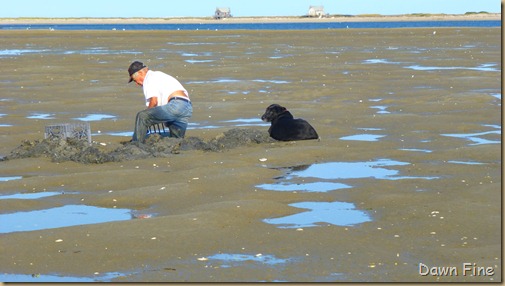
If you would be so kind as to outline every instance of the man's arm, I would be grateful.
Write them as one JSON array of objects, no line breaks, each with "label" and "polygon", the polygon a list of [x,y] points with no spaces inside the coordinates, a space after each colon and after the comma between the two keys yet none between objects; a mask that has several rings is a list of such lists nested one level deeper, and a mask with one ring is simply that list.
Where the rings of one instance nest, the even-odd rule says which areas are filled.
[{"label": "man's arm", "polygon": [[157,105],[157,97],[153,97],[149,98],[148,110],[150,108],[156,107]]}]

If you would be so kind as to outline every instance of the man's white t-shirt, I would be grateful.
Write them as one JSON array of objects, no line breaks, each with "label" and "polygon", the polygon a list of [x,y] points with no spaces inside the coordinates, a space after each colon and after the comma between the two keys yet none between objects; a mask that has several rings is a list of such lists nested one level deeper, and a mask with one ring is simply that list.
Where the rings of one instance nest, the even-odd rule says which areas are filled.
[{"label": "man's white t-shirt", "polygon": [[156,71],[148,70],[144,79],[143,86],[143,90],[146,101],[146,106],[150,105],[149,104],[149,99],[153,97],[157,97],[157,106],[161,106],[168,103],[168,98],[172,93],[176,91],[181,90],[189,97],[189,95],[187,91],[178,80],[171,76],[160,71]]}]

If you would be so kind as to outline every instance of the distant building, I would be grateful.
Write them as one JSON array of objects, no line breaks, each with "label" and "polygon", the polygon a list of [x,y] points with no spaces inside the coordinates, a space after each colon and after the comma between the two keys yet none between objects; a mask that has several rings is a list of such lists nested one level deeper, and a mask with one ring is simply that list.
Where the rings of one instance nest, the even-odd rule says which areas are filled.
[{"label": "distant building", "polygon": [[324,16],[325,15],[324,10],[324,6],[310,6],[308,12],[308,16],[311,17],[318,17],[320,18]]},{"label": "distant building", "polygon": [[230,8],[224,7],[226,8],[220,7],[222,8],[218,7],[215,12],[214,17],[216,19],[220,19],[232,17]]}]

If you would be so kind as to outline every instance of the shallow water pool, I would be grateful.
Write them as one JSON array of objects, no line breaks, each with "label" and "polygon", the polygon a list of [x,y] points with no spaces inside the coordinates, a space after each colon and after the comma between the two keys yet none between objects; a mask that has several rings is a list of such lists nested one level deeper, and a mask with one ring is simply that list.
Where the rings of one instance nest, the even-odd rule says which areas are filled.
[{"label": "shallow water pool", "polygon": [[493,128],[494,130],[472,133],[450,134],[440,134],[443,136],[459,138],[465,139],[470,141],[474,143],[468,145],[496,144],[500,144],[501,143],[500,138],[496,138],[496,140],[486,138],[484,137],[489,136],[498,137],[495,135],[500,135],[501,133],[501,126],[497,125],[486,125],[488,124],[482,126]]},{"label": "shallow water pool", "polygon": [[303,202],[290,204],[290,206],[303,209],[307,209],[307,211],[283,217],[263,219],[263,221],[270,224],[276,224],[280,228],[295,228],[312,227],[326,225],[328,224],[340,226],[349,226],[372,221],[372,219],[367,212],[356,209],[354,204],[345,202],[340,202]]},{"label": "shallow water pool", "polygon": [[17,283],[18,282],[33,282],[37,283],[52,282],[78,283],[85,282],[92,282],[109,281],[114,278],[122,276],[125,274],[117,273],[106,273],[102,275],[95,275],[92,277],[81,277],[63,276],[55,274],[18,274],[0,273],[0,281],[7,282]]},{"label": "shallow water pool", "polygon": [[297,183],[281,182],[283,183],[265,184],[257,185],[256,187],[267,190],[277,191],[306,192],[325,192],[332,191],[340,189],[351,188],[351,186],[344,184],[340,183],[328,182],[321,182],[301,183]]},{"label": "shallow water pool", "polygon": [[[359,179],[397,180],[404,179],[417,179],[430,180],[435,179],[439,177],[421,177],[401,176],[400,171],[390,167],[411,165],[410,163],[384,159],[379,159],[374,161],[362,162],[329,162],[288,168],[283,176],[276,178],[278,182],[271,184],[262,184],[255,186],[264,190],[275,191],[287,191],[304,193],[313,192],[329,192],[344,189],[349,189],[354,186],[340,182],[344,180]],[[372,221],[372,217],[365,211],[357,209],[353,203],[337,201],[329,202],[307,201],[289,204],[290,206],[306,210],[294,214],[276,218],[265,218],[263,222],[276,225],[280,228],[295,228],[312,227],[328,225],[351,226]]]},{"label": "shallow water pool", "polygon": [[435,179],[438,177],[422,177],[400,176],[398,170],[383,167],[403,166],[410,165],[410,163],[397,161],[386,159],[379,159],[374,161],[360,162],[333,162],[313,164],[304,169],[291,172],[286,176],[286,179],[290,179],[298,177],[303,178],[335,179],[351,179],[368,178],[392,180],[407,179]]},{"label": "shallow water pool", "polygon": [[209,260],[219,261],[222,263],[221,267],[229,267],[246,262],[254,262],[258,263],[262,265],[269,265],[273,266],[275,265],[287,263],[290,259],[284,259],[278,258],[273,255],[267,255],[259,254],[251,255],[253,254],[248,254],[218,253],[220,254],[215,254],[206,258]]},{"label": "shallow water pool", "polygon": [[80,121],[86,121],[84,122],[93,121],[99,121],[105,119],[110,119],[115,118],[117,117],[113,115],[103,114],[89,114],[83,117],[73,118]]},{"label": "shallow water pool", "polygon": [[39,192],[35,193],[20,193],[8,195],[4,195],[0,196],[0,200],[9,199],[36,199],[53,196],[64,194],[65,193],[59,192]]},{"label": "shallow water pool", "polygon": [[8,176],[4,177],[0,177],[0,182],[4,182],[13,180],[17,180],[22,179],[22,176]]},{"label": "shallow water pool", "polygon": [[340,140],[344,140],[361,141],[366,141],[370,142],[379,141],[379,139],[386,136],[387,135],[368,134],[356,134],[358,135],[353,135],[341,137]]},{"label": "shallow water pool", "polygon": [[66,205],[64,206],[47,209],[23,212],[19,212],[4,214],[0,214],[0,233],[8,233],[26,231],[32,231],[80,225],[94,224],[107,222],[127,220],[132,219],[132,214],[130,209],[113,209],[82,205]]}]

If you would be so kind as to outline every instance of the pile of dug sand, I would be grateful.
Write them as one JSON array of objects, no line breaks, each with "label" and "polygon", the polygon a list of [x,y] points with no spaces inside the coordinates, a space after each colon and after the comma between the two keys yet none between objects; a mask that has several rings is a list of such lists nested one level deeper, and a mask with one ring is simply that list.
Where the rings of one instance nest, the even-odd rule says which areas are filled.
[{"label": "pile of dug sand", "polygon": [[172,154],[176,154],[183,150],[200,150],[217,152],[245,145],[267,143],[275,142],[266,131],[247,129],[234,128],[223,133],[207,141],[197,137],[177,138],[163,137],[157,134],[150,135],[147,139],[145,143],[131,142],[124,142],[120,144],[115,148],[105,148],[97,143],[90,144],[86,141],[73,138],[51,138],[40,140],[31,141],[27,140],[23,141],[21,145],[16,148],[2,160],[9,160],[22,158],[39,157],[47,157],[51,158],[53,162],[58,162],[71,161],[88,164],[92,163],[99,164],[109,162],[116,162],[154,157],[167,157]]}]

